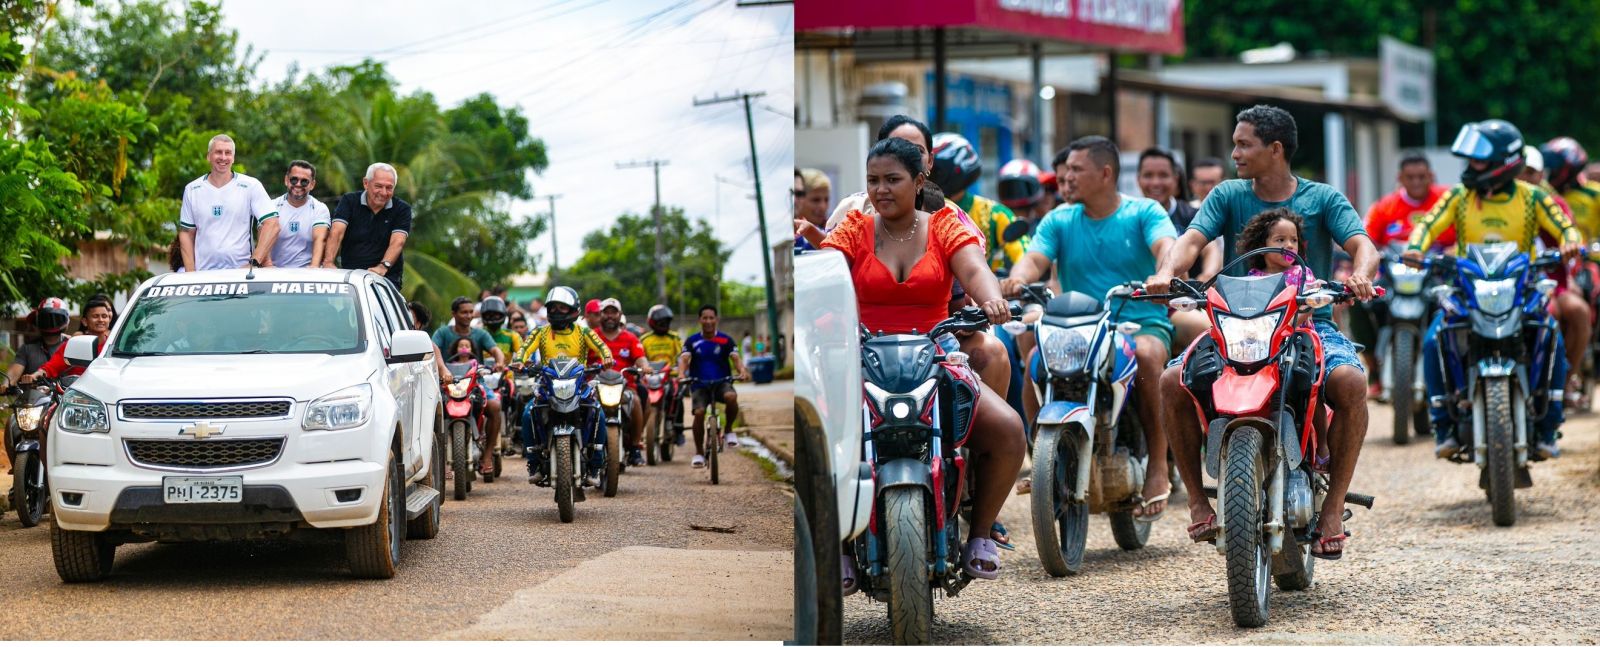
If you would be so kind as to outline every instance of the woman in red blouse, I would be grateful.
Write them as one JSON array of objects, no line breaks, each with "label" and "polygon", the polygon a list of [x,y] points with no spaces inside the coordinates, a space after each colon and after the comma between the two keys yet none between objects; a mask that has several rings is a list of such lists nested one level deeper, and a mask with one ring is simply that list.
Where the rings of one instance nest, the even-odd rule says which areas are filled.
[{"label": "woman in red blouse", "polygon": [[[869,152],[867,162],[867,196],[875,210],[874,215],[852,210],[822,243],[821,247],[837,249],[847,257],[856,288],[860,321],[870,330],[891,333],[927,332],[945,318],[953,280],[957,280],[995,325],[1010,320],[1009,307],[985,261],[979,238],[963,225],[949,206],[931,214],[916,209],[916,198],[925,180],[918,147],[900,139],[891,138],[880,141]],[[999,564],[991,529],[1020,469],[1025,451],[1021,419],[990,386],[983,384],[968,445],[971,449],[975,479],[974,514],[964,560],[967,572],[990,580],[998,574]],[[962,341],[963,350],[981,345],[986,335],[973,335]]]},{"label": "woman in red blouse", "polygon": [[[107,340],[114,313],[111,303],[106,299],[98,297],[89,301],[85,308],[80,327],[80,334],[96,335],[95,349],[97,354]],[[67,375],[80,375],[85,371],[85,367],[74,367],[67,364],[64,356],[67,345],[63,344],[47,362],[38,371],[21,377],[20,383],[27,384],[40,377],[47,377],[54,379]]]}]

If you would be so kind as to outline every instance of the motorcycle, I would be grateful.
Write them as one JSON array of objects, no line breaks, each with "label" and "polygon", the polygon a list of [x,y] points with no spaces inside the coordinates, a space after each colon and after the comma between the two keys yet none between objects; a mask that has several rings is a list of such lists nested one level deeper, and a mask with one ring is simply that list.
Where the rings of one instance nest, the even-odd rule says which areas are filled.
[{"label": "motorcycle", "polygon": [[625,374],[637,375],[638,370],[630,367],[620,372],[613,369],[603,370],[596,379],[597,391],[606,426],[606,469],[607,475],[604,497],[615,497],[618,474],[625,473],[627,466],[620,443],[620,437],[632,422],[631,399],[636,396],[626,385]]},{"label": "motorcycle", "polygon": [[[454,379],[445,389],[445,424],[448,440],[447,446],[453,472],[453,496],[455,500],[464,500],[471,490],[476,469],[481,463],[483,452],[491,450],[485,446],[485,390],[498,385],[498,373],[473,361],[445,364]],[[483,475],[485,483],[492,483],[500,470],[500,457],[494,456],[495,469]]]},{"label": "motorcycle", "polygon": [[1044,569],[1056,578],[1080,572],[1091,514],[1107,514],[1117,546],[1127,551],[1142,548],[1148,540],[1151,523],[1133,516],[1141,503],[1148,457],[1143,429],[1130,406],[1136,362],[1131,336],[1139,331],[1139,323],[1116,321],[1118,312],[1109,307],[1114,299],[1125,303],[1143,283],[1131,282],[1111,288],[1100,301],[1076,291],[1052,298],[1042,283],[1024,287],[1024,299],[1043,306],[1043,316],[1031,326],[1038,341],[1039,360],[1028,365],[1029,382],[1042,404],[1034,424],[1032,516],[1034,535]]},{"label": "motorcycle", "polygon": [[[1313,584],[1314,562],[1310,551],[1328,486],[1327,476],[1311,468],[1318,449],[1314,412],[1322,411],[1323,353],[1320,338],[1306,326],[1295,323],[1301,314],[1353,298],[1346,286],[1330,281],[1316,291],[1290,285],[1282,273],[1258,277],[1228,276],[1230,270],[1256,256],[1275,252],[1301,262],[1291,250],[1267,247],[1242,254],[1208,282],[1174,279],[1170,294],[1133,297],[1167,300],[1178,311],[1192,311],[1204,303],[1213,326],[1190,346],[1183,370],[1183,382],[1195,403],[1205,437],[1202,447],[1206,472],[1220,484],[1203,492],[1219,501],[1217,550],[1224,555],[1232,620],[1240,627],[1261,627],[1268,621],[1271,578],[1281,590],[1305,590]],[[1345,502],[1371,508],[1373,497],[1347,492]]]},{"label": "motorcycle", "polygon": [[48,480],[43,453],[43,443],[50,421],[59,402],[59,397],[74,378],[63,379],[64,384],[47,378],[41,378],[26,386],[12,386],[6,393],[15,397],[10,405],[12,414],[6,429],[7,446],[12,454],[13,481],[10,499],[23,527],[33,527],[39,524],[49,504]]},{"label": "motorcycle", "polygon": [[1381,383],[1393,406],[1392,440],[1398,445],[1408,445],[1413,434],[1424,435],[1431,433],[1425,398],[1417,396],[1425,392],[1422,376],[1421,339],[1433,313],[1424,291],[1430,272],[1409,266],[1402,261],[1403,243],[1393,243],[1382,250],[1383,263],[1378,283],[1387,289],[1386,297],[1376,300],[1384,313],[1385,325],[1379,330],[1378,353],[1382,360]]},{"label": "motorcycle", "polygon": [[651,421],[645,430],[645,456],[648,465],[655,465],[659,454],[661,462],[670,462],[675,438],[668,433],[670,429],[668,418],[672,416],[671,406],[677,395],[677,380],[667,375],[667,362],[650,362],[652,372],[640,379],[646,394],[647,419]]},{"label": "motorcycle", "polygon": [[[1546,414],[1553,398],[1560,398],[1562,385],[1552,384],[1556,335],[1560,330],[1546,311],[1558,281],[1548,278],[1533,279],[1538,271],[1560,266],[1560,255],[1550,251],[1532,261],[1513,242],[1467,246],[1465,258],[1431,255],[1422,264],[1453,277],[1449,284],[1433,288],[1444,317],[1438,341],[1450,394],[1443,396],[1461,449],[1451,460],[1475,463],[1480,469],[1479,487],[1485,490],[1496,526],[1512,526],[1516,520],[1515,489],[1533,486],[1528,461],[1541,459],[1528,451],[1532,426]],[[1470,411],[1464,421],[1458,415]]]},{"label": "motorcycle", "polygon": [[930,641],[934,590],[956,596],[972,579],[960,566],[962,542],[967,537],[962,517],[971,518],[973,485],[965,443],[970,433],[980,390],[977,374],[970,368],[952,333],[985,330],[990,324],[981,310],[968,306],[926,333],[876,335],[862,328],[864,459],[874,470],[873,515],[868,529],[852,543],[860,591],[887,604],[893,639],[896,644],[924,644]]},{"label": "motorcycle", "polygon": [[524,420],[535,429],[539,429],[547,447],[540,459],[546,461],[546,477],[535,485],[553,488],[560,518],[563,523],[573,522],[576,502],[585,501],[584,488],[597,483],[600,488],[615,493],[616,472],[608,466],[616,464],[618,449],[615,433],[609,433],[594,384],[588,379],[604,369],[600,366],[586,366],[578,358],[558,357],[538,367],[538,395],[526,406]]}]

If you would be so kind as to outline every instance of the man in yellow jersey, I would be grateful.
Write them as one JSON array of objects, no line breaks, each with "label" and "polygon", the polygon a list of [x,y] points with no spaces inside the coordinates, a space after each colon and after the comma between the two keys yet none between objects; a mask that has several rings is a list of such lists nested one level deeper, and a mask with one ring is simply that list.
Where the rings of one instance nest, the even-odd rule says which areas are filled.
[{"label": "man in yellow jersey", "polygon": [[[1559,137],[1549,141],[1540,149],[1545,158],[1547,183],[1569,203],[1574,224],[1582,234],[1585,243],[1593,243],[1600,238],[1600,185],[1593,174],[1586,178],[1585,169],[1591,164],[1583,147],[1570,137]],[[1595,319],[1592,310],[1600,305],[1600,267],[1591,262],[1582,262],[1572,268],[1573,279],[1569,287],[1577,292],[1591,310],[1589,319],[1574,323],[1592,336]],[[1569,377],[1567,388],[1568,403],[1578,405],[1582,411],[1590,408],[1589,395],[1583,387],[1582,377],[1576,373]],[[1575,337],[1567,339],[1569,363],[1576,367],[1583,367],[1582,357],[1588,346]]]},{"label": "man in yellow jersey", "polygon": [[[680,393],[675,382],[677,361],[683,350],[683,339],[671,327],[674,315],[668,306],[659,303],[650,309],[647,315],[647,321],[650,331],[640,338],[649,363],[665,362],[668,374],[664,384],[665,414],[668,420],[672,421],[676,444],[682,446],[685,442]],[[645,429],[652,423],[655,412],[653,407],[646,407]],[[640,397],[642,402],[648,402],[648,396],[641,387]]]},{"label": "man in yellow jersey", "polygon": [[[1581,250],[1579,233],[1548,193],[1537,187],[1515,179],[1525,164],[1521,133],[1509,122],[1494,119],[1465,125],[1451,147],[1452,153],[1469,160],[1461,183],[1449,189],[1412,231],[1405,257],[1418,260],[1438,236],[1453,226],[1457,234],[1456,254],[1463,257],[1467,245],[1494,242],[1515,242],[1521,251],[1532,255],[1540,228],[1560,240],[1562,254],[1569,259]],[[1441,458],[1453,457],[1461,448],[1455,437],[1452,415],[1446,404],[1447,386],[1437,339],[1443,324],[1443,313],[1438,313],[1430,325],[1423,342],[1425,380],[1436,439],[1436,455]],[[1534,452],[1540,459],[1557,456],[1556,429],[1562,421],[1562,400],[1553,398],[1537,425],[1540,438]],[[1567,363],[1561,335],[1556,337],[1550,384],[1533,389],[1536,393],[1566,382]],[[1587,308],[1575,295],[1564,295],[1556,299],[1556,317],[1566,308]]]},{"label": "man in yellow jersey", "polygon": [[[613,363],[608,347],[593,329],[574,325],[579,317],[578,295],[571,287],[558,286],[551,289],[545,301],[549,324],[535,329],[517,358],[517,363],[543,364],[559,357],[566,357],[593,360],[586,363],[609,366]],[[536,393],[522,413],[522,435],[524,446],[532,449],[524,454],[528,461],[529,483],[541,482],[547,477],[543,472],[544,429],[535,436],[531,412],[539,397]]]}]

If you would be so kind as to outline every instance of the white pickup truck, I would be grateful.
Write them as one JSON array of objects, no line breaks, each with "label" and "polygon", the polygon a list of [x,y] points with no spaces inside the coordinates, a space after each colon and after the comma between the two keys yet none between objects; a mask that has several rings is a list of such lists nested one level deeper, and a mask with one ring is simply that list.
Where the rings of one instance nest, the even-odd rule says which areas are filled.
[{"label": "white pickup truck", "polygon": [[127,542],[236,540],[291,536],[322,531],[342,532],[350,569],[357,577],[388,578],[396,573],[402,537],[429,539],[438,533],[444,465],[437,436],[440,392],[430,336],[413,328],[405,301],[386,279],[365,271],[266,268],[165,274],[142,283],[98,353],[92,337],[73,337],[64,353],[71,364],[88,368],[64,395],[48,429],[48,472],[53,505],[52,547],[58,575],[66,582],[96,581],[110,574],[116,546]]}]

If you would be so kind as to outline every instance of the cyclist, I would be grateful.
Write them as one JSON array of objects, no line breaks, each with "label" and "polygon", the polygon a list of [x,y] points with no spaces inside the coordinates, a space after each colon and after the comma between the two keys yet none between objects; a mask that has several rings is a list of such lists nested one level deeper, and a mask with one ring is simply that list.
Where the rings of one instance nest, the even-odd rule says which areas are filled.
[{"label": "cyclist", "polygon": [[[608,347],[594,330],[575,325],[579,317],[578,295],[571,287],[557,286],[549,291],[545,303],[549,324],[535,329],[517,359],[518,364],[547,362],[559,357],[592,359],[598,357],[600,365],[610,365],[612,360]],[[529,483],[543,482],[546,477],[543,471],[545,465],[543,429],[536,437],[533,429],[531,412],[535,400],[531,400],[522,413],[521,424],[521,435],[528,463]]]},{"label": "cyclist", "polygon": [[[683,413],[681,405],[681,395],[673,378],[678,376],[677,370],[678,358],[684,347],[683,339],[671,329],[674,314],[669,307],[663,304],[657,304],[650,309],[646,317],[650,331],[640,338],[648,362],[665,362],[668,374],[664,383],[666,417],[673,422],[675,444],[682,446],[686,441],[683,432]],[[654,415],[654,410],[646,410],[646,425],[652,424],[649,418]],[[647,396],[641,392],[641,397]]]},{"label": "cyclist", "polygon": [[706,407],[715,399],[726,403],[724,429],[720,430],[730,447],[738,442],[732,428],[738,413],[737,393],[730,382],[710,384],[731,377],[735,367],[740,380],[749,380],[749,372],[737,351],[732,337],[718,330],[719,314],[715,305],[702,305],[699,311],[701,330],[686,340],[678,361],[679,374],[696,380],[691,388],[696,452],[691,462],[692,467],[701,468],[705,466],[705,452],[713,450],[717,440],[716,431],[707,435],[705,428]]},{"label": "cyclist", "polygon": [[1003,242],[1002,232],[1017,216],[1004,205],[969,190],[982,174],[981,161],[975,148],[961,135],[946,132],[933,135],[931,180],[963,211],[969,215],[987,242],[987,261],[992,271],[1008,269],[1023,256],[1022,241]]},{"label": "cyclist", "polygon": [[[1464,255],[1466,244],[1499,241],[1515,242],[1524,253],[1532,254],[1539,228],[1559,238],[1563,255],[1570,259],[1581,250],[1580,234],[1547,192],[1537,187],[1515,179],[1524,165],[1523,139],[1519,131],[1507,121],[1495,119],[1464,125],[1452,146],[1451,153],[1469,160],[1461,183],[1450,189],[1412,231],[1405,257],[1418,260],[1441,233],[1454,226],[1457,238],[1457,255]],[[1436,315],[1423,340],[1424,372],[1439,459],[1452,457],[1461,449],[1454,437],[1449,410],[1445,408],[1446,385],[1437,340],[1442,324],[1442,313]],[[1534,452],[1544,459],[1560,454],[1555,444],[1556,432],[1563,419],[1563,401],[1551,400],[1543,419],[1538,422],[1539,439]],[[1562,334],[1557,336],[1552,384],[1564,384],[1569,369],[1563,340],[1570,332],[1564,324]],[[1557,318],[1566,321],[1560,314],[1576,307],[1587,322],[1587,306],[1573,293],[1558,295],[1554,308]],[[1549,387],[1539,387],[1534,394]]]}]

